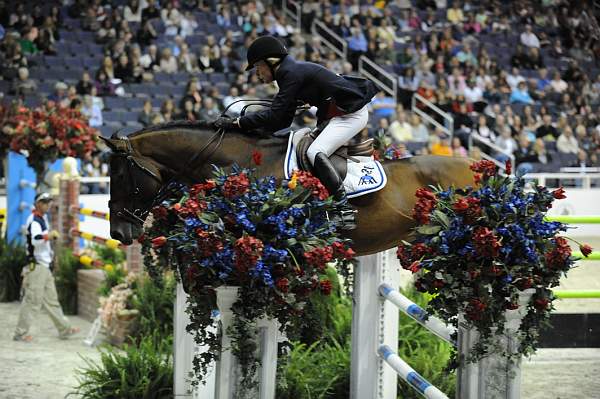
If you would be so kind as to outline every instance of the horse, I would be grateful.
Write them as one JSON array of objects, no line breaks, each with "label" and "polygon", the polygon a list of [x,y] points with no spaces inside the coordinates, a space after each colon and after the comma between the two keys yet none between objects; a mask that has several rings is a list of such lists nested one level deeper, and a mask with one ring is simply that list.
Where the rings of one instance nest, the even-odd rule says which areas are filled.
[{"label": "horse", "polygon": [[[169,182],[176,181],[189,184],[211,178],[214,165],[228,170],[234,165],[256,169],[259,176],[274,176],[278,179],[283,179],[284,158],[287,146],[287,138],[251,134],[239,131],[218,131],[208,122],[189,122],[177,121],[145,128],[125,137],[119,137],[116,133],[110,138],[101,138],[111,150],[110,161],[110,235],[127,246],[142,233],[143,224],[156,198]],[[417,189],[429,185],[464,187],[473,183],[473,173],[470,169],[470,160],[465,158],[426,155],[382,162],[388,180],[387,185],[380,191],[351,199],[350,203],[357,211],[357,226],[355,230],[342,231],[343,236],[352,240],[354,251],[359,255],[373,254],[396,246],[403,240],[408,240],[415,223],[411,215]],[[253,160],[253,153],[261,153],[262,161],[258,167]]]}]

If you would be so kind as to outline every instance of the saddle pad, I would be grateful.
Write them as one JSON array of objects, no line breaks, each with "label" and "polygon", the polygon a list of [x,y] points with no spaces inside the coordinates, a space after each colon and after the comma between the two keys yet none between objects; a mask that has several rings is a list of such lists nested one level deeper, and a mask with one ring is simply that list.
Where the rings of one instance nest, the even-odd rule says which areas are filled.
[{"label": "saddle pad", "polygon": [[[353,198],[381,190],[387,184],[387,178],[380,162],[376,161],[371,157],[364,157],[352,157],[360,162],[347,159],[347,172],[346,177],[343,182],[348,198]],[[284,175],[286,179],[290,179],[294,170],[299,169],[296,157],[296,146],[302,138],[311,131],[308,127],[290,133],[288,141],[288,145],[284,162]]]}]

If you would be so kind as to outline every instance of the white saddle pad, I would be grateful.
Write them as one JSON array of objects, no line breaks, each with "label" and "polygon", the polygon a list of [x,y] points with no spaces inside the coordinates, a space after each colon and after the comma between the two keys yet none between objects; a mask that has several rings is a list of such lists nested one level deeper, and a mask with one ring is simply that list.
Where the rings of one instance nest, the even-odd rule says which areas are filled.
[{"label": "white saddle pad", "polygon": [[[347,173],[343,183],[348,197],[353,198],[381,190],[387,184],[387,179],[382,165],[371,157],[352,157],[360,161],[347,160]],[[286,179],[290,179],[294,170],[299,169],[296,154],[296,149],[298,144],[303,137],[311,131],[309,128],[304,128],[290,133],[286,155],[284,161],[284,174]]]}]

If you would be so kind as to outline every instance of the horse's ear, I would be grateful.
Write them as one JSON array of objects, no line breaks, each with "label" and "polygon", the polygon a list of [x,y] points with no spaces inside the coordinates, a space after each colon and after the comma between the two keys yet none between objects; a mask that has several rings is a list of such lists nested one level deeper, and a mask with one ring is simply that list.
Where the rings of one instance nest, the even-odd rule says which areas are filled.
[{"label": "horse's ear", "polygon": [[113,151],[117,151],[117,147],[112,138],[110,139],[107,138],[102,136],[99,136],[99,140],[100,139]]}]

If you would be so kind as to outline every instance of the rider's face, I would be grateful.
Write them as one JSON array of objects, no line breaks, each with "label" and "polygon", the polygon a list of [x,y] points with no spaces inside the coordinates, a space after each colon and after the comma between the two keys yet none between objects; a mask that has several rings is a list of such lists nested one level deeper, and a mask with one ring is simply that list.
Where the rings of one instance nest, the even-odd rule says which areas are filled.
[{"label": "rider's face", "polygon": [[273,80],[273,76],[271,70],[265,61],[260,61],[256,63],[256,72],[259,79],[264,83],[271,83]]}]

